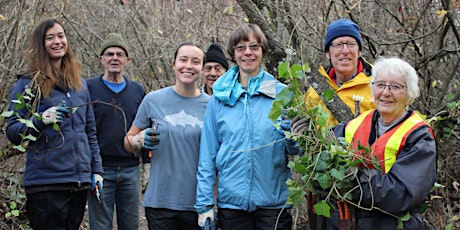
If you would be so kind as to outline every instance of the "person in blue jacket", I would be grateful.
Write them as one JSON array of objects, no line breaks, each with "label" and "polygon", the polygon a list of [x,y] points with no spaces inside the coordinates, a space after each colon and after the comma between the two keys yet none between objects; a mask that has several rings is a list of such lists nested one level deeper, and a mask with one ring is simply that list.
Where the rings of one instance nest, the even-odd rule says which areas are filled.
[{"label": "person in blue jacket", "polygon": [[280,121],[272,121],[268,116],[277,94],[286,86],[278,81],[261,67],[263,58],[269,48],[267,39],[257,24],[245,23],[234,30],[230,36],[227,49],[229,55],[236,65],[231,68],[213,84],[213,93],[206,110],[201,138],[200,153],[197,176],[198,181],[195,208],[199,214],[198,225],[206,227],[208,219],[214,220],[214,188],[217,174],[219,179],[217,204],[218,208],[217,219],[222,230],[235,229],[283,229],[290,230],[292,225],[291,206],[286,204],[289,194],[286,181],[290,176],[290,171],[287,165],[287,154],[297,154],[299,150],[298,146],[292,140],[285,138],[283,130],[276,128],[274,124]]},{"label": "person in blue jacket", "polygon": [[47,19],[40,23],[34,31],[30,40],[29,72],[19,76],[18,80],[10,90],[10,101],[9,110],[15,113],[8,118],[6,133],[9,140],[15,144],[24,144],[23,136],[33,136],[27,146],[26,166],[23,182],[27,199],[26,204],[26,215],[29,219],[30,225],[34,230],[49,229],[78,229],[83,219],[89,189],[94,189],[97,185],[101,190],[103,185],[103,171],[96,134],[95,120],[89,92],[85,82],[81,77],[81,69],[80,64],[75,58],[64,29],[61,23],[54,19]]}]

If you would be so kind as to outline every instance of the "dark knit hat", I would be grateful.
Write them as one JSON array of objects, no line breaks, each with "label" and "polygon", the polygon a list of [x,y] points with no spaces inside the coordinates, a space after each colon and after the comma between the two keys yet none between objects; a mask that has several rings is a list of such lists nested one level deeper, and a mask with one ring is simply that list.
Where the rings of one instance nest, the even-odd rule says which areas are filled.
[{"label": "dark knit hat", "polygon": [[324,43],[324,51],[326,52],[328,49],[330,45],[333,40],[339,37],[345,36],[349,36],[355,38],[359,45],[359,49],[362,50],[362,40],[360,34],[360,28],[357,24],[350,20],[346,19],[341,19],[332,23],[328,26]]},{"label": "dark knit hat", "polygon": [[228,62],[225,56],[221,47],[218,44],[212,43],[207,50],[206,55],[206,62],[215,62],[220,63],[227,71],[228,69]]},{"label": "dark knit hat", "polygon": [[102,55],[107,48],[112,47],[118,47],[122,48],[125,52],[128,57],[129,55],[129,49],[127,44],[120,34],[114,33],[109,33],[111,34],[107,35],[102,44],[100,51],[100,55]]}]

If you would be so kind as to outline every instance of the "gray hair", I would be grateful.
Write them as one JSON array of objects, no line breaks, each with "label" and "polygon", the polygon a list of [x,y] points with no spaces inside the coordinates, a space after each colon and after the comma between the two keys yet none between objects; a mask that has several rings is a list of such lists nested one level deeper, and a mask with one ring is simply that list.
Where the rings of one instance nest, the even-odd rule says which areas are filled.
[{"label": "gray hair", "polygon": [[[418,76],[416,71],[410,64],[403,60],[399,58],[395,57],[379,57],[375,62],[372,69],[372,83],[376,81],[376,76],[381,75],[386,75],[390,74],[397,78],[401,79],[405,81],[410,105],[418,96],[419,96],[420,92],[418,84]],[[371,86],[372,92],[375,89]]]}]

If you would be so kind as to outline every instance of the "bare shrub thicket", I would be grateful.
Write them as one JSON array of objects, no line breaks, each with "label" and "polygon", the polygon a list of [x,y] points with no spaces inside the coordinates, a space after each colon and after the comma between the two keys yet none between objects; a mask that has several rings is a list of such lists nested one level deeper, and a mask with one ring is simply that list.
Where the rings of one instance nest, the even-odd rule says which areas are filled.
[{"label": "bare shrub thicket", "polygon": [[[69,41],[83,64],[84,79],[101,73],[102,69],[97,58],[102,39],[110,32],[120,32],[129,42],[132,61],[128,68],[128,76],[143,83],[148,91],[171,85],[174,80],[172,73],[173,54],[177,46],[186,41],[194,41],[205,49],[213,40],[226,48],[228,34],[243,21],[254,22],[262,27],[270,41],[271,51],[265,60],[267,69],[276,75],[276,65],[285,58],[287,49],[295,51],[293,62],[310,64],[314,76],[320,65],[328,65],[322,47],[327,25],[338,18],[349,18],[361,25],[364,44],[363,56],[372,63],[379,55],[402,57],[416,68],[420,76],[421,96],[415,103],[415,108],[430,117],[446,108],[446,101],[459,100],[460,48],[459,16],[460,12],[460,0],[407,0],[401,1],[335,0],[201,0],[195,1],[177,0],[0,0],[0,79],[2,83],[0,109],[6,111],[9,89],[16,80],[15,74],[27,70],[24,55],[27,51],[26,44],[33,28],[45,17],[55,17],[64,23]],[[432,207],[427,215],[431,228],[442,229],[449,223],[459,225],[454,218],[460,218],[459,193],[451,185],[460,178],[459,160],[458,139],[454,136],[449,140],[441,140],[439,155],[440,160],[438,182],[446,186],[434,192],[440,197],[432,201]],[[14,153],[4,137],[4,120],[0,123],[3,131],[0,135],[1,173],[21,172],[21,166],[16,162],[24,157],[8,158]],[[11,225],[16,219],[5,219],[4,214],[12,208],[1,204],[10,204],[13,195],[7,196],[1,195],[0,202],[0,222],[6,220]],[[5,187],[19,189],[18,183],[7,180],[5,174],[1,174],[0,181],[2,192]],[[23,206],[19,198],[20,205],[16,209],[22,210]],[[17,222],[13,229],[20,228]],[[14,166],[6,169],[4,165]]]}]

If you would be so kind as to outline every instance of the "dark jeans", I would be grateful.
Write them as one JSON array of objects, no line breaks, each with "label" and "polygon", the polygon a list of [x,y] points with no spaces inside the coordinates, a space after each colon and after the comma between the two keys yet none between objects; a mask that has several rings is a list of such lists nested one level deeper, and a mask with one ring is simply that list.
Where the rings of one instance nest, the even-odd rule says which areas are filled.
[{"label": "dark jeans", "polygon": [[26,215],[29,219],[30,225],[34,230],[78,230],[84,215],[88,191],[84,190],[77,191],[71,190],[69,191],[47,191],[29,194],[27,194],[26,207]]},{"label": "dark jeans", "polygon": [[291,230],[292,224],[291,208],[281,209],[258,209],[253,212],[249,212],[241,210],[227,209],[223,208],[219,208],[217,215],[218,215],[219,226],[221,227],[221,230],[242,230],[240,229],[249,230],[271,230],[275,229],[280,230]]},{"label": "dark jeans", "polygon": [[198,214],[194,211],[180,211],[168,209],[159,208],[155,208],[145,207],[145,212],[146,218],[148,222],[148,226],[149,230],[166,230],[164,229],[173,230],[201,230],[201,228],[198,224]]}]

